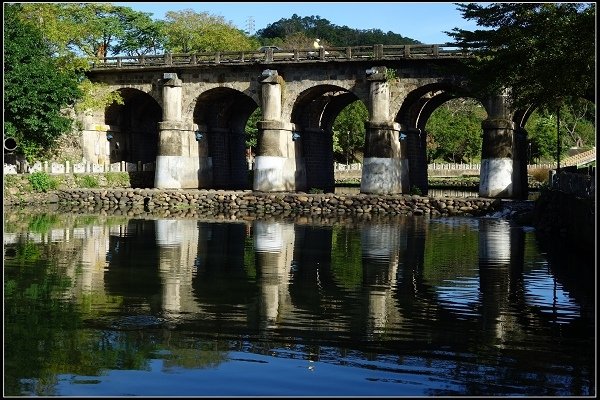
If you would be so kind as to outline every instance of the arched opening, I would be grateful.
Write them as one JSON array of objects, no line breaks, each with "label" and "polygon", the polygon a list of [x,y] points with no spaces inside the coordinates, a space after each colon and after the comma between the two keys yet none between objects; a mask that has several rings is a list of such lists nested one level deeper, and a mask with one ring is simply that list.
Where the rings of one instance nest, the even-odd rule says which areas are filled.
[{"label": "arched opening", "polygon": [[560,143],[556,143],[559,139],[557,132],[557,110],[542,110],[534,106],[515,114],[515,124],[527,132],[527,158],[529,164],[538,163],[555,163],[559,146],[561,160],[586,151],[596,146],[595,103],[582,98],[575,98],[565,103],[560,110]]},{"label": "arched opening", "polygon": [[[453,99],[459,98],[472,97],[469,91],[462,83],[449,80],[445,80],[419,87],[408,94],[395,119],[401,126],[401,136],[407,143],[407,156],[409,164],[410,193],[428,195],[428,164],[434,154],[428,149],[433,142],[430,136],[428,122],[436,110],[446,103],[453,104]],[[453,127],[452,117],[448,126],[444,127],[443,132],[461,129],[458,125]],[[479,150],[481,147],[481,119],[477,128]],[[434,128],[438,130],[444,124],[440,123]],[[439,117],[434,114],[434,121]],[[456,132],[453,136],[460,136]]]},{"label": "arched opening", "polygon": [[212,188],[223,189],[239,190],[251,188],[252,184],[249,177],[249,164],[247,159],[245,126],[250,117],[258,106],[254,100],[241,92],[230,88],[215,88],[202,93],[197,100],[193,115],[193,121],[198,127],[198,132],[205,138],[204,152],[209,157],[212,168]]},{"label": "arched opening", "polygon": [[441,94],[430,101],[424,109],[422,114],[428,114],[420,125],[424,124],[423,128],[427,133],[427,158],[428,164],[435,163],[476,163],[481,161],[482,140],[481,135],[481,124],[487,117],[487,112],[481,103],[477,99],[460,97],[451,97],[446,94]]},{"label": "arched opening", "polygon": [[335,192],[334,168],[334,135],[333,128],[336,118],[345,107],[358,100],[356,95],[342,88],[332,85],[320,85],[309,89],[299,95],[294,107],[291,120],[295,127],[297,136],[293,137],[299,141],[306,172],[306,186],[309,191]]},{"label": "arched opening", "polygon": [[110,145],[110,163],[123,161],[134,163],[155,163],[158,151],[158,124],[162,119],[162,109],[153,97],[146,93],[136,89],[126,88],[118,90],[124,101],[123,105],[114,103],[105,109],[105,124],[110,125],[107,135]]}]

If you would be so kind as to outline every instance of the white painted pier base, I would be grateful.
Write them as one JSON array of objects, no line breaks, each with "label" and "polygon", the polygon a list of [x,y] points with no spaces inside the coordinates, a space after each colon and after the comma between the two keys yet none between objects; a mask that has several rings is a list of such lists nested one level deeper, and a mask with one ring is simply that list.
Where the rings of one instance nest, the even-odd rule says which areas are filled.
[{"label": "white painted pier base", "polygon": [[508,198],[513,196],[513,160],[510,158],[492,158],[490,159],[483,159],[481,163],[480,178],[479,195],[482,197],[504,197]]},{"label": "white painted pier base", "polygon": [[255,163],[253,189],[257,191],[271,192],[284,191],[296,191],[295,181],[296,169],[296,159],[290,158],[275,156],[256,156]]},{"label": "white painted pier base", "polygon": [[164,156],[159,155],[156,160],[155,179],[155,187],[162,189],[176,189],[210,187],[210,182],[211,158],[200,158],[197,156]]},{"label": "white painted pier base", "polygon": [[398,194],[403,192],[403,188],[408,189],[409,185],[409,168],[408,159],[392,158],[385,158],[372,157],[363,159],[363,166],[360,193],[380,194]]}]

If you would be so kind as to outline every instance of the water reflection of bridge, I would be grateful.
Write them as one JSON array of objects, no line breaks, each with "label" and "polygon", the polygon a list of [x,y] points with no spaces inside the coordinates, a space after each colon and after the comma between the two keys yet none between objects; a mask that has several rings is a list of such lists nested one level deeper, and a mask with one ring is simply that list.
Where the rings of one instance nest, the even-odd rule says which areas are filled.
[{"label": "water reflection of bridge", "polygon": [[[25,240],[60,243],[64,247],[79,247],[79,260],[74,260],[70,275],[77,284],[71,294],[102,293],[97,299],[123,295],[134,306],[166,315],[183,324],[200,324],[209,332],[229,331],[287,334],[292,327],[308,337],[334,331],[339,340],[402,339],[403,334],[418,331],[422,341],[436,334],[428,324],[435,320],[441,325],[457,325],[480,332],[499,344],[524,335],[523,315],[527,315],[527,324],[569,323],[573,316],[561,316],[551,312],[552,302],[561,297],[549,272],[529,266],[524,272],[526,246],[523,230],[502,220],[480,219],[439,219],[435,222],[417,218],[401,218],[393,223],[375,222],[352,226],[312,226],[280,221],[229,222],[213,223],[185,219],[132,220],[117,226],[92,226],[51,231],[46,234],[30,235]],[[545,273],[555,291],[550,301],[540,290],[540,276]],[[443,226],[464,239],[447,244],[435,226]],[[454,253],[445,267],[436,261],[435,252]],[[5,245],[24,239],[14,234],[5,236]],[[536,288],[528,282],[535,278]]]}]

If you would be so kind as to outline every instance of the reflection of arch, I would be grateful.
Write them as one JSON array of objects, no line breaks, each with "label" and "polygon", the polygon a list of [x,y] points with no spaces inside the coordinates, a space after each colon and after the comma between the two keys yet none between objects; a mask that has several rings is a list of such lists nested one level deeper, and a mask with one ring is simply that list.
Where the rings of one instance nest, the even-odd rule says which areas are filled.
[{"label": "reflection of arch", "polygon": [[229,330],[235,331],[236,327],[247,327],[254,310],[248,309],[249,299],[257,298],[258,290],[256,283],[248,279],[248,272],[245,268],[244,257],[246,238],[246,225],[242,223],[213,223],[199,222],[200,236],[198,256],[196,263],[197,272],[193,279],[192,287],[194,299],[205,312],[201,325],[203,331],[223,332],[222,327],[225,322]]},{"label": "reflection of arch", "polygon": [[248,165],[246,160],[245,143],[245,126],[250,116],[258,106],[252,98],[236,90],[229,88],[220,87],[206,91],[198,97],[193,114],[193,122],[198,125],[198,130],[207,135],[208,151],[208,156],[212,158],[213,187],[221,189],[245,189],[249,188],[248,175]]},{"label": "reflection of arch", "polygon": [[126,161],[134,163],[140,161],[144,163],[155,162],[158,149],[158,124],[162,119],[162,109],[153,97],[146,93],[137,89],[129,88],[118,89],[118,91],[123,99],[123,104],[113,103],[105,109],[105,124],[109,125],[109,132],[113,135],[110,144],[110,162]]},{"label": "reflection of arch", "polygon": [[162,285],[159,274],[160,251],[154,244],[156,240],[156,223],[152,220],[129,220],[123,232],[115,234],[111,233],[109,248],[106,255],[107,263],[104,279],[107,294],[118,296],[130,295],[152,300],[155,295],[161,292]]},{"label": "reflection of arch", "polygon": [[332,129],[335,119],[344,108],[358,99],[356,95],[339,86],[331,85],[320,85],[311,88],[301,93],[296,100],[290,121],[295,125],[295,130],[301,134],[301,153],[304,158],[306,172],[307,188],[317,188],[327,192],[334,192],[333,153],[333,134]]}]

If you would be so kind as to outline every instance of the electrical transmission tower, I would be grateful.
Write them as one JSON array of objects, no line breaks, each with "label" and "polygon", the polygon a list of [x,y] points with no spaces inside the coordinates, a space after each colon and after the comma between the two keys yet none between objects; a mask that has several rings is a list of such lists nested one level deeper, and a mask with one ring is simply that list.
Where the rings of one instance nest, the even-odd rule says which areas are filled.
[{"label": "electrical transmission tower", "polygon": [[247,31],[249,35],[253,35],[254,34],[255,24],[254,18],[251,16],[249,16],[246,22]]}]

